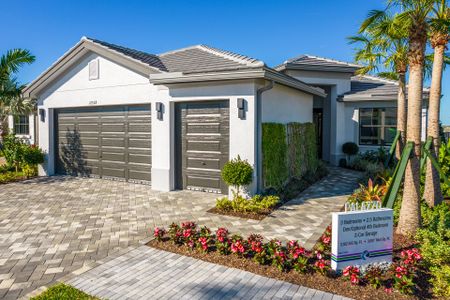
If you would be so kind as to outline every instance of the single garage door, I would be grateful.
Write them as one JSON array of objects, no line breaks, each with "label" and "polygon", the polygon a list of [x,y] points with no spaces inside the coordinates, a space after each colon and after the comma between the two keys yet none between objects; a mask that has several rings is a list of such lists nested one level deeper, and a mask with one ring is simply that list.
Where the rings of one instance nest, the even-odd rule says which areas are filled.
[{"label": "single garage door", "polygon": [[56,164],[56,173],[61,174],[66,174],[78,176],[90,176],[104,178],[111,178],[137,182],[147,183],[151,182],[151,116],[150,105],[132,105],[126,106],[91,107],[83,108],[60,109],[55,112],[56,143],[57,147]]},{"label": "single garage door", "polygon": [[228,188],[221,178],[221,169],[228,160],[229,154],[229,101],[205,101],[203,102],[193,102],[177,103],[175,111],[176,141],[176,157],[177,169],[176,167],[177,188],[197,190],[219,193],[228,193]]}]

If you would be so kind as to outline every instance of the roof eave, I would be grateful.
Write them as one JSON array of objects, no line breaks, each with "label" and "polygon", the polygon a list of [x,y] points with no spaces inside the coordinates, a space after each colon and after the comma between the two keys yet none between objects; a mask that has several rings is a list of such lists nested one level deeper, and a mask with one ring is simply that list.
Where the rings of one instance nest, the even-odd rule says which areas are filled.
[{"label": "roof eave", "polygon": [[[370,94],[365,94],[363,95],[344,95],[338,96],[338,101],[341,102],[361,102],[380,101],[397,101],[397,94],[376,95]],[[428,93],[424,92],[423,97],[424,101],[429,99],[429,97]]]},{"label": "roof eave", "polygon": [[331,72],[346,73],[350,73],[354,74],[359,68],[360,67],[344,66],[340,67],[320,66],[316,66],[300,64],[291,63],[287,63],[277,67],[276,69],[277,71],[286,70],[290,70],[311,71],[318,71]]},{"label": "roof eave", "polygon": [[271,69],[265,68],[256,68],[254,69],[220,72],[196,73],[184,74],[180,72],[157,74],[151,74],[149,77],[150,82],[156,85],[178,84],[183,83],[205,82],[216,81],[236,80],[241,79],[257,79],[262,78],[275,81],[280,84],[294,88],[310,94],[322,97],[326,97],[326,94],[321,89],[315,88],[294,78],[283,74]]}]

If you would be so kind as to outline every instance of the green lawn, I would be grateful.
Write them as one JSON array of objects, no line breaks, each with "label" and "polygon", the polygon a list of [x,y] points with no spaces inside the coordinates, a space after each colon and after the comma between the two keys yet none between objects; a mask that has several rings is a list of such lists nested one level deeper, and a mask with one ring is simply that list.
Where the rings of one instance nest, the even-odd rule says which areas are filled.
[{"label": "green lawn", "polygon": [[55,299],[62,300],[98,300],[101,298],[94,297],[87,294],[69,285],[64,284],[60,283],[49,288],[38,296],[37,296],[30,299],[37,300],[51,300]]}]

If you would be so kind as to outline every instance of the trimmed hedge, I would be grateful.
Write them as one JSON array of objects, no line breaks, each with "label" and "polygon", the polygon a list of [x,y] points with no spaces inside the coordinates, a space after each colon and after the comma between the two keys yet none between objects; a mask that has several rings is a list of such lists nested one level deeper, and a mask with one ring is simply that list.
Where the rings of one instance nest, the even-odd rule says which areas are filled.
[{"label": "trimmed hedge", "polygon": [[276,123],[262,123],[262,129],[263,176],[265,189],[270,188],[280,189],[292,178],[300,178],[307,173],[313,173],[317,170],[319,162],[317,155],[316,137],[314,124],[310,123],[288,123],[287,125]]},{"label": "trimmed hedge", "polygon": [[316,137],[314,124],[310,123],[289,123],[287,125],[289,158],[288,160],[290,173],[290,177],[294,177],[299,178],[304,175],[309,171],[313,172],[318,168],[318,163]]},{"label": "trimmed hedge", "polygon": [[264,188],[272,187],[278,189],[284,185],[288,178],[289,174],[287,166],[287,150],[286,129],[286,125],[275,123],[262,123],[262,142],[263,164],[263,176]]}]

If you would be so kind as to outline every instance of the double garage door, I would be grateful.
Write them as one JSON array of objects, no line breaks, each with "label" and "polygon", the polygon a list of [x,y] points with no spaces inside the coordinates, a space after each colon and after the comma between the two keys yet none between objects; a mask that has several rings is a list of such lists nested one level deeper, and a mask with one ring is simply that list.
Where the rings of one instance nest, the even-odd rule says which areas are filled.
[{"label": "double garage door", "polygon": [[57,149],[56,170],[58,174],[65,174],[81,176],[88,176],[119,179],[146,183],[151,181],[151,116],[150,105],[132,105],[128,106],[93,107],[66,109],[60,109],[55,112],[56,130],[55,134]]},{"label": "double garage door", "polygon": [[[151,182],[151,116],[150,105],[131,105],[129,106],[118,106],[60,109],[55,112],[56,130],[55,134],[57,141],[56,170],[58,174],[66,174],[80,176],[89,176],[105,178],[114,178],[137,182]],[[176,188],[196,190],[219,193],[227,193],[228,188],[221,178],[221,169],[228,160],[229,156],[229,101],[204,101],[176,103],[175,108],[175,160]]]}]

